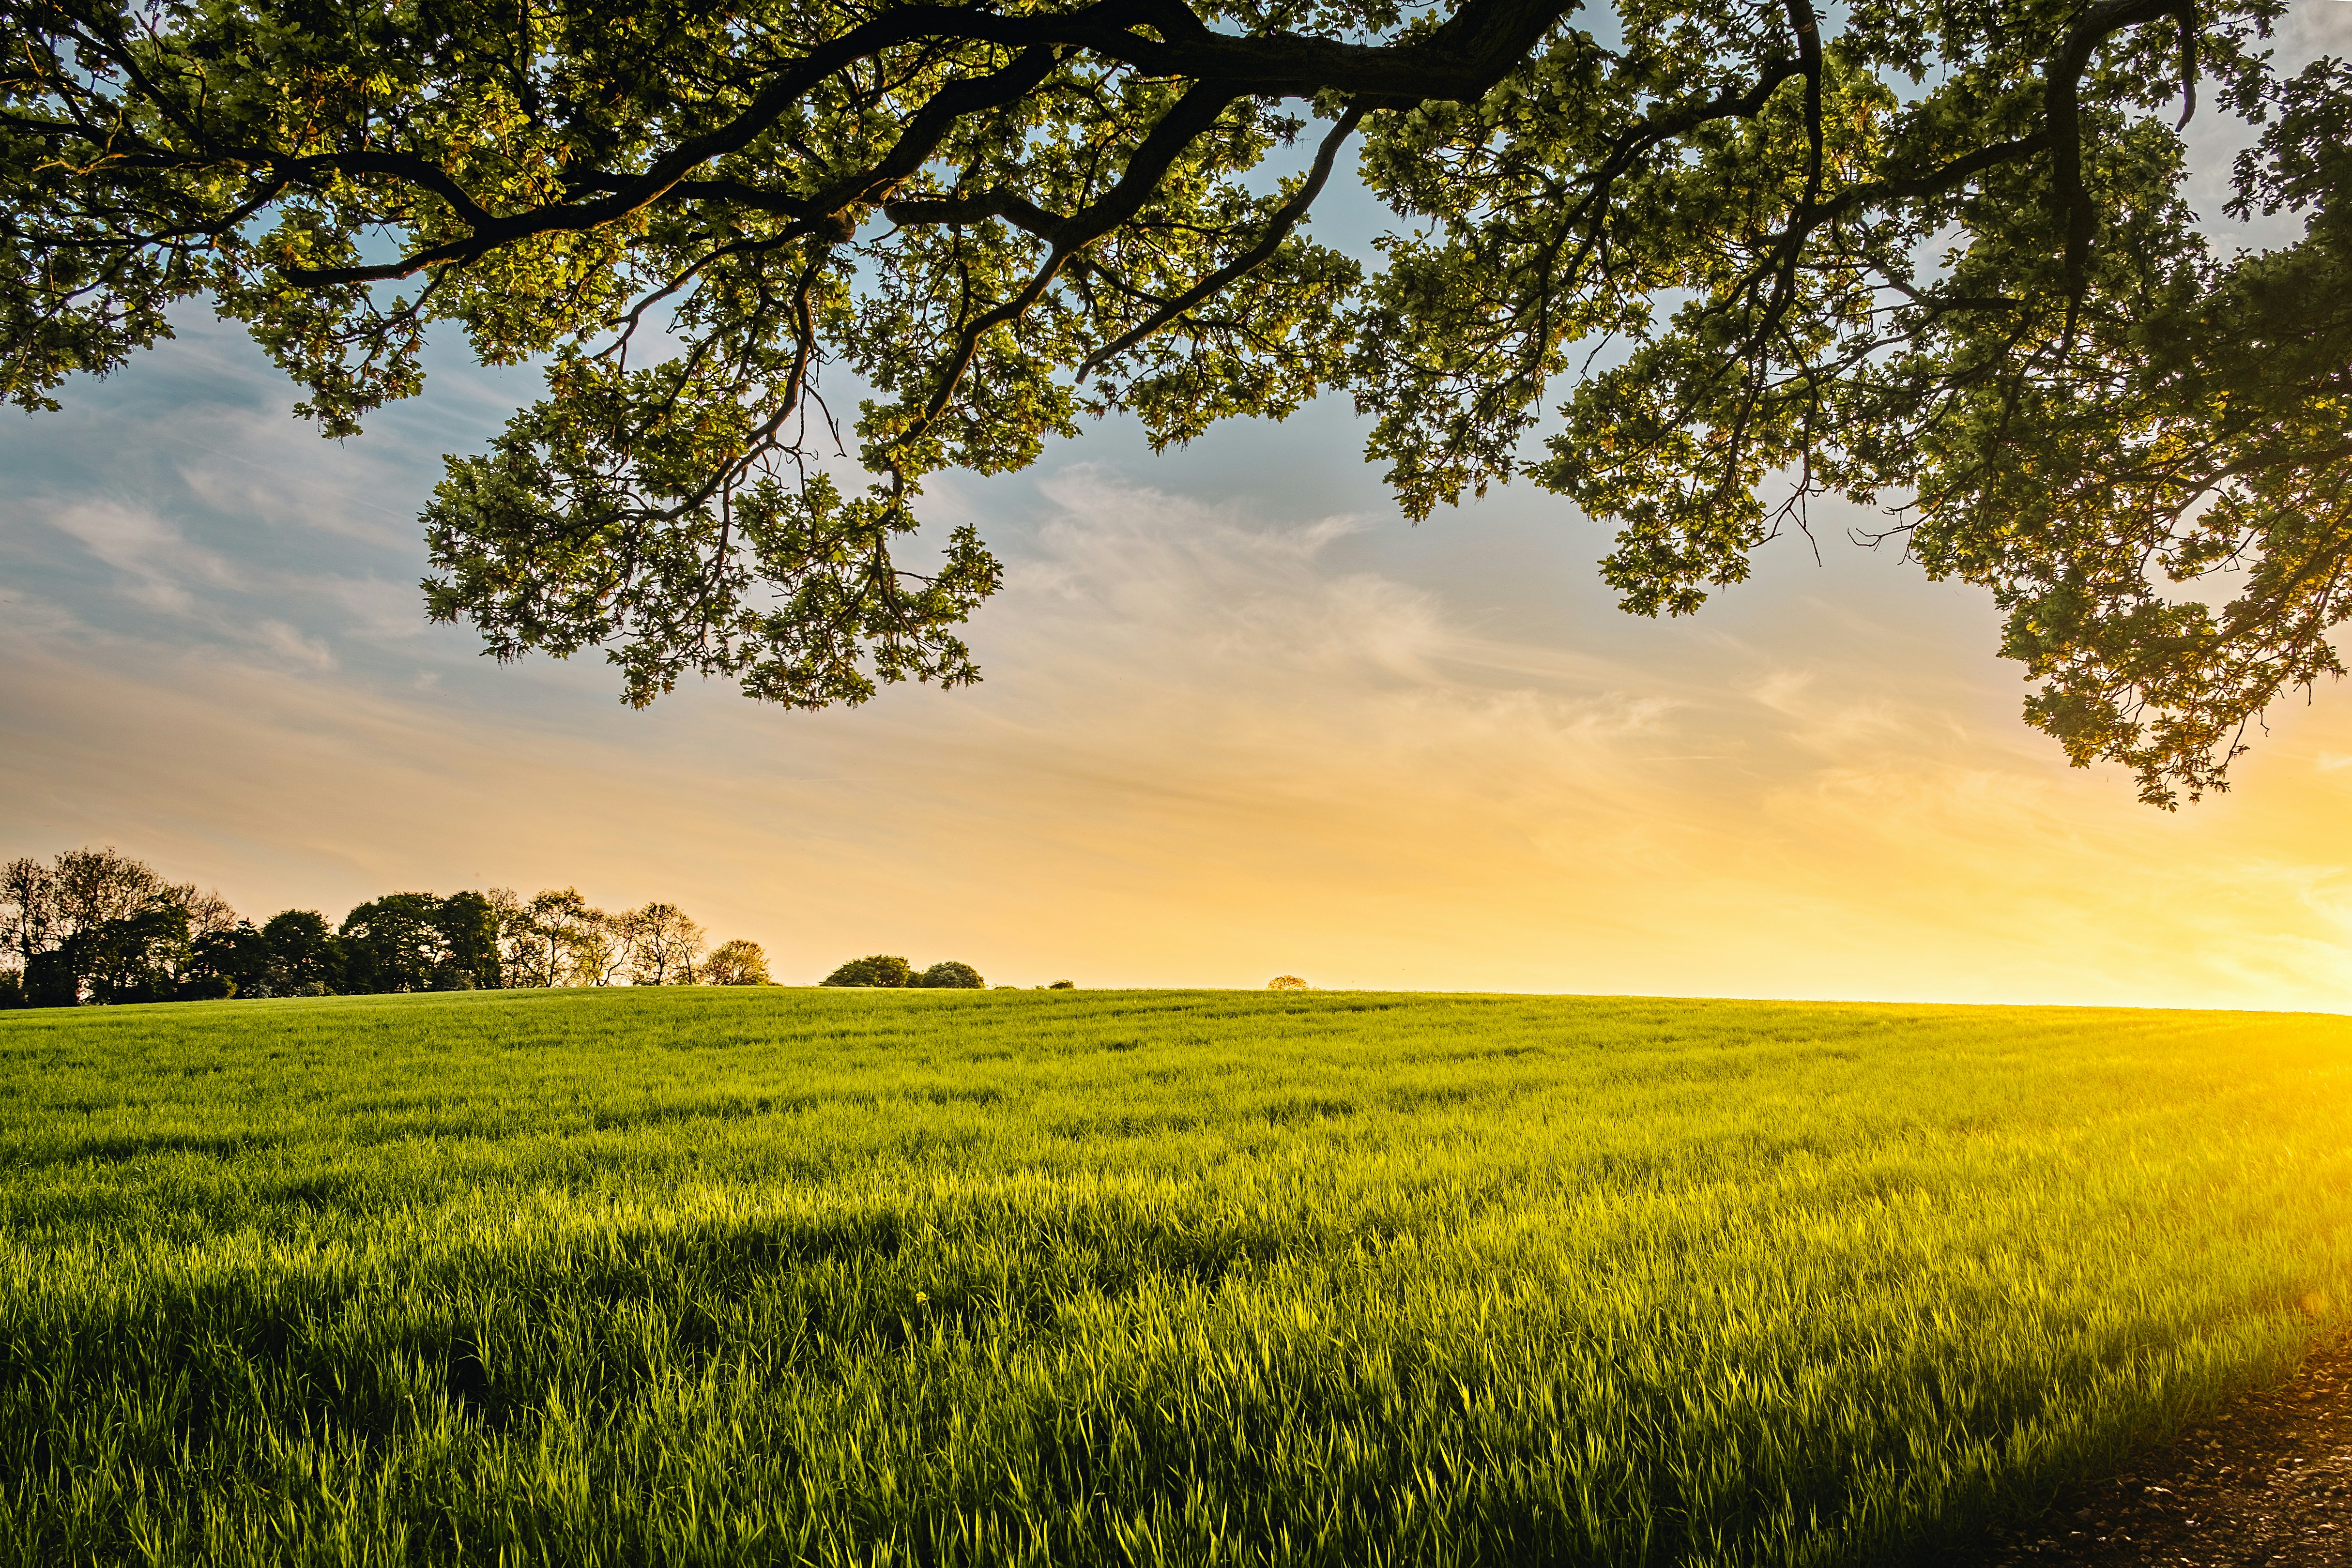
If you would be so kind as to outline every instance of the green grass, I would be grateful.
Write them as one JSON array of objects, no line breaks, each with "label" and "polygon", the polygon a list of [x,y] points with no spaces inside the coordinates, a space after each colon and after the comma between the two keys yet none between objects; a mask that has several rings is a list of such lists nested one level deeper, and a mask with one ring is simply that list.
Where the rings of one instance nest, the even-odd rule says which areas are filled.
[{"label": "green grass", "polygon": [[486,994],[13,1013],[0,1027],[0,1563],[1879,1563],[1962,1540],[2289,1364],[2352,1300],[2352,1019],[2292,1016],[1318,993],[875,993],[773,990]]}]

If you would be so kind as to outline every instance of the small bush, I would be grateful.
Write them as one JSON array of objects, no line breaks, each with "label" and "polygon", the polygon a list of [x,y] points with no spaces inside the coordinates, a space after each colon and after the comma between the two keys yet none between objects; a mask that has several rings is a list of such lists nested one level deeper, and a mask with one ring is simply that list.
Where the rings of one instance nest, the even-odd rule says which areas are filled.
[{"label": "small bush", "polygon": [[986,983],[979,972],[971,966],[961,961],[942,960],[928,967],[913,983],[920,987],[938,988],[985,988]]},{"label": "small bush", "polygon": [[875,955],[845,963],[821,983],[829,987],[866,987],[904,988],[913,983],[914,973],[908,961],[901,956]]},{"label": "small bush", "polygon": [[1073,981],[1066,979],[1059,979],[1050,984],[1046,988],[1053,989],[1072,989],[1076,988]]},{"label": "small bush", "polygon": [[1268,984],[1269,990],[1308,990],[1312,988],[1308,982],[1300,977],[1286,974],[1275,977]]}]

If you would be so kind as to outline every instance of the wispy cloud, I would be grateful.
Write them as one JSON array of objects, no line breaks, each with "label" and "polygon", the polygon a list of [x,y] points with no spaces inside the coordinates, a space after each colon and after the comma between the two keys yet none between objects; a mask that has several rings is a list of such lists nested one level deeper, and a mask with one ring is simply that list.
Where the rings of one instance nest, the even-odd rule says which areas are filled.
[{"label": "wispy cloud", "polygon": [[39,509],[48,525],[80,543],[95,559],[114,570],[121,580],[121,592],[144,608],[177,614],[190,613],[195,604],[194,588],[224,585],[232,575],[224,559],[193,544],[175,528],[145,507],[108,500],[90,500],[44,506]]}]

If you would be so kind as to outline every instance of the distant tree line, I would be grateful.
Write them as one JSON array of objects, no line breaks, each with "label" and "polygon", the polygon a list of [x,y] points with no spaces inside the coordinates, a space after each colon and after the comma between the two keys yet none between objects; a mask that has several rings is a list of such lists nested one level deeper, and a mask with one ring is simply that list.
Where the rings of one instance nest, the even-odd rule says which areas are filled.
[{"label": "distant tree line", "polygon": [[108,848],[66,851],[48,862],[21,857],[0,868],[0,1007],[85,1005],[236,997],[256,998],[535,987],[770,983],[760,946],[741,938],[708,947],[703,928],[673,904],[657,902],[614,914],[593,907],[573,888],[544,891],[526,900],[510,890],[390,894],[357,905],[335,926],[316,911],[286,910],[258,925],[241,918],[219,894],[169,882],[149,865]]},{"label": "distant tree line", "polygon": [[[985,988],[988,984],[972,966],[957,960],[943,960],[918,972],[903,956],[872,955],[844,963],[819,984],[829,987],[956,988]],[[1034,989],[1074,989],[1074,982],[1063,978]],[[994,988],[1018,988],[1001,985]]]},{"label": "distant tree line", "polygon": [[918,973],[903,956],[874,955],[844,963],[820,984],[829,987],[984,988],[987,983],[972,966],[960,961],[943,960]]}]

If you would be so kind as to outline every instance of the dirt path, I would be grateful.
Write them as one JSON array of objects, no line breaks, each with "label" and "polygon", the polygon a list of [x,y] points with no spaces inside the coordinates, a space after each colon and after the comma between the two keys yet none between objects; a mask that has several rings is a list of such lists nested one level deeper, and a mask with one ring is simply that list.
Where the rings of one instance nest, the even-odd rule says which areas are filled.
[{"label": "dirt path", "polygon": [[2045,1568],[2053,1564],[2164,1564],[2178,1568],[2352,1568],[2352,1335],[2320,1347],[2285,1386],[2245,1398],[2168,1448],[2146,1455],[2126,1475],[2076,1490],[2031,1530],[2002,1533],[1976,1562],[1979,1568]]}]

